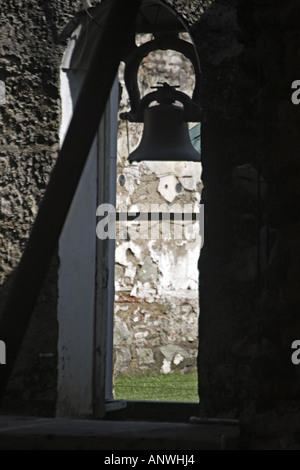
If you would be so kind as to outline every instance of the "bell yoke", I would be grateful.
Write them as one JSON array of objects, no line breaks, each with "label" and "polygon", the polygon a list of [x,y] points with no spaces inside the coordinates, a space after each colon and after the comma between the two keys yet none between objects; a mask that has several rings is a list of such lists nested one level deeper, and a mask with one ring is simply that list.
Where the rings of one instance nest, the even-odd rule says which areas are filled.
[{"label": "bell yoke", "polygon": [[[130,100],[131,110],[120,115],[121,119],[133,122],[144,122],[144,128],[142,138],[138,148],[131,153],[128,158],[129,162],[154,161],[187,161],[200,162],[200,154],[193,146],[189,137],[188,122],[199,122],[201,118],[201,109],[199,104],[200,84],[200,67],[198,57],[194,46],[189,42],[179,39],[176,35],[168,33],[158,35],[152,40],[139,47],[135,45],[133,51],[129,53],[125,59],[125,70],[124,77]],[[195,75],[195,85],[192,98],[167,83],[158,83],[156,90],[148,94],[141,99],[137,79],[139,64],[149,53],[159,49],[173,49],[185,55],[193,64]],[[155,101],[159,105],[152,105]],[[182,103],[179,107],[176,102]]]}]

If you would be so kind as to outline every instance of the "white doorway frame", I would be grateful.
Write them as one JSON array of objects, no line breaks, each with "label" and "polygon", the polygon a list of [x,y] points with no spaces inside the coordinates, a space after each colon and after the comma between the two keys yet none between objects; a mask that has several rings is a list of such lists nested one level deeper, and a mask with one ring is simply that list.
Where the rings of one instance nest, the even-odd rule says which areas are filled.
[{"label": "white doorway frame", "polygon": [[[116,190],[117,121],[118,105],[118,81],[115,80],[106,109],[93,144],[59,241],[59,256],[60,262],[58,284],[59,293],[58,304],[58,383],[57,416],[88,417],[86,416],[104,417],[106,400],[112,400],[113,328],[114,286],[114,240],[96,240],[96,209],[99,204],[108,203],[115,206]],[[73,50],[80,33],[80,28],[74,34],[64,56],[61,73],[61,102],[62,108],[61,137],[62,141],[68,126],[86,71],[85,65],[74,68],[70,67]]]}]

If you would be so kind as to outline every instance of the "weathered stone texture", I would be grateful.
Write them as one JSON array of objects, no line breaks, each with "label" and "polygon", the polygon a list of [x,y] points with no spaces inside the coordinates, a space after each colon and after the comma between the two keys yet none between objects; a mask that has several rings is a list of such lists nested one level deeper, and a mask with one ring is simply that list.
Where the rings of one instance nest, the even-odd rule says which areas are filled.
[{"label": "weathered stone texture", "polygon": [[[58,44],[59,34],[80,5],[79,1],[34,2],[22,0],[9,0],[1,5],[0,20],[0,79],[5,87],[5,98],[0,105],[0,121],[1,125],[0,146],[0,221],[1,225],[0,240],[0,304],[3,304],[14,271],[20,259],[42,196],[46,187],[59,147],[60,106],[59,87],[59,70],[64,46]],[[56,291],[57,261],[54,260],[45,288],[41,294],[9,386],[7,399],[10,407],[27,408],[31,406],[36,411],[41,403],[42,412],[53,412],[56,393],[56,346],[57,340],[56,317]]]},{"label": "weathered stone texture", "polygon": [[165,304],[161,304],[157,302],[150,303],[146,301],[133,298],[129,296],[119,296],[116,306],[114,334],[115,358],[115,375],[142,375],[152,373],[190,373],[196,371],[197,339],[198,299],[182,299],[181,303],[176,297],[171,298],[166,296],[163,297]]},{"label": "weathered stone texture", "polygon": [[[266,5],[257,3],[252,19],[256,29],[255,44],[260,67],[258,106],[258,138],[262,173],[268,186],[266,203],[267,219],[269,230],[268,257],[266,266],[262,273],[259,308],[260,316],[260,333],[258,349],[253,364],[252,370],[257,383],[256,417],[254,423],[256,443],[271,435],[268,423],[271,417],[273,424],[273,435],[278,438],[278,449],[299,449],[298,437],[299,429],[296,418],[299,413],[299,394],[300,390],[299,367],[291,363],[291,345],[294,340],[300,338],[299,305],[300,301],[298,283],[300,273],[299,252],[299,209],[300,195],[299,191],[300,169],[299,154],[300,136],[298,131],[300,124],[300,108],[291,103],[291,83],[299,78],[299,34],[298,29],[300,14],[299,3],[290,0],[283,4],[273,1]],[[253,42],[253,38],[249,33],[250,21],[246,28]]]},{"label": "weathered stone texture", "polygon": [[[299,35],[297,31],[299,16],[299,5],[292,1],[282,3],[275,1],[266,2],[224,1],[215,0],[195,30],[203,71],[203,95],[204,121],[202,126],[203,200],[206,205],[205,243],[200,262],[201,283],[200,290],[199,384],[202,415],[238,416],[249,405],[244,418],[252,432],[261,436],[255,440],[273,448],[294,448],[296,440],[297,427],[289,415],[291,409],[298,410],[299,376],[297,368],[291,364],[291,343],[299,337],[299,290],[296,286],[299,275],[299,132],[299,109],[291,104],[291,82],[299,78]],[[217,15],[226,8],[227,15]],[[225,17],[230,20],[226,26]]]},{"label": "weathered stone texture", "polygon": [[[241,31],[236,1],[215,1],[202,17],[194,32],[202,66],[202,105],[204,112],[202,127],[202,176],[204,187],[202,198],[205,208],[205,240],[200,259],[200,306],[199,335],[199,386],[201,413],[210,416],[238,416],[243,404],[252,397],[254,386],[252,382],[250,366],[252,353],[256,346],[257,335],[257,253],[259,218],[258,208],[263,205],[263,192],[257,190],[260,177],[256,164],[257,142],[256,138],[255,107],[252,98],[255,94],[255,81],[241,65],[243,58],[243,46],[240,40]],[[254,61],[254,76],[258,68]]]},{"label": "weathered stone texture", "polygon": [[43,192],[46,186],[59,146],[58,132],[60,119],[59,80],[59,69],[63,48],[57,44],[59,33],[76,7],[75,2],[42,2],[12,1],[8,1],[1,7],[0,26],[0,79],[5,84],[6,94],[6,101],[0,108],[2,129],[0,138],[1,192],[1,240],[0,245],[3,259],[9,243],[11,247],[10,255],[1,266],[0,280],[2,284],[18,261]]},{"label": "weathered stone texture", "polygon": [[[201,254],[200,273],[199,384],[202,416],[239,416],[243,412],[243,428],[248,445],[265,448],[299,449],[299,366],[292,366],[290,358],[292,341],[300,338],[299,323],[299,295],[298,280],[300,276],[299,187],[300,108],[291,104],[291,81],[300,79],[299,60],[299,2],[291,0],[284,1],[222,0],[191,2],[170,0],[169,4],[173,5],[191,22],[202,66],[202,106],[204,110],[202,129],[202,150],[205,214],[205,244]],[[59,106],[58,72],[63,48],[55,42],[64,25],[80,6],[81,2],[7,0],[1,5],[0,22],[0,107],[1,131],[0,140],[1,200],[0,267],[1,295],[6,293],[10,277],[19,259],[58,150]],[[125,369],[132,360],[140,367],[149,367],[157,354],[166,372],[186,361],[187,344],[176,341],[176,351],[172,349],[165,328],[166,344],[155,347],[156,336],[151,334],[152,322],[166,314],[159,308],[146,318],[139,298],[135,304],[124,301],[117,313],[117,333],[115,337],[123,353],[117,360]],[[55,336],[45,336],[46,330],[55,332],[55,309],[49,306],[55,295],[51,287],[47,295],[42,294],[40,316],[35,329],[34,349],[15,375],[15,390],[24,390],[23,399],[34,400],[41,396],[40,376],[46,360],[51,362],[55,351]],[[130,278],[132,272],[119,262],[116,269],[119,279]],[[157,275],[149,262],[139,276],[143,281]],[[129,340],[135,334],[143,347],[138,351],[133,349]],[[47,399],[54,403],[55,372],[50,381],[53,385]],[[137,179],[127,178],[128,192],[137,187]],[[128,318],[132,318],[133,330],[128,327]],[[51,314],[45,323],[45,316],[50,307]],[[150,185],[149,198],[155,186]],[[40,346],[47,337],[45,349]]]}]

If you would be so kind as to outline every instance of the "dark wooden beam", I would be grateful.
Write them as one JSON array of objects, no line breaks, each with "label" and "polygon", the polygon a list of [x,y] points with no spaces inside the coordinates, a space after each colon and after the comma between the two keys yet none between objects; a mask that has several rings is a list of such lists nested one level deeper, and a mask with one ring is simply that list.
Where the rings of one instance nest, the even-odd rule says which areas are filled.
[{"label": "dark wooden beam", "polygon": [[32,229],[31,234],[16,273],[14,282],[5,306],[0,316],[0,339],[6,343],[6,365],[0,365],[0,399],[3,394],[41,289],[50,263],[55,250],[68,212],[85,164],[114,80],[127,42],[134,32],[136,15],[142,0],[131,0],[127,3],[123,0],[110,0],[110,7],[99,36],[81,92],[78,99],[70,125]]}]

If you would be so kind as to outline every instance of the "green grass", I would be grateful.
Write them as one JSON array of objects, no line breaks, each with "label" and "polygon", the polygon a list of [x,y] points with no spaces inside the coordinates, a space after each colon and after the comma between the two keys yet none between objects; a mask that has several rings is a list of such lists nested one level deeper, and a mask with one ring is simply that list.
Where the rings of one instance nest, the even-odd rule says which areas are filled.
[{"label": "green grass", "polygon": [[198,402],[197,383],[197,373],[191,374],[180,374],[152,375],[132,377],[115,378],[115,399],[141,400],[162,401]]}]

